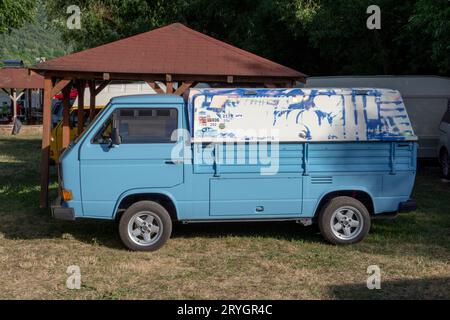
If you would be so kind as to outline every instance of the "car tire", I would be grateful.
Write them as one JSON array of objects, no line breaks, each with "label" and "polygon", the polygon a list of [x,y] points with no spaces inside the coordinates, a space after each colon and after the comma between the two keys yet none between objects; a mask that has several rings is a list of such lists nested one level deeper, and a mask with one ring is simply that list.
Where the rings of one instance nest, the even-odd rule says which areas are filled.
[{"label": "car tire", "polygon": [[332,199],[324,206],[319,214],[318,222],[321,233],[326,240],[331,243],[337,245],[347,245],[357,243],[363,240],[370,230],[371,224],[371,217],[366,207],[359,201],[351,197],[341,196]]},{"label": "car tire", "polygon": [[133,251],[155,251],[159,249],[167,242],[171,235],[172,229],[172,220],[167,210],[158,203],[150,201],[140,201],[130,206],[125,212],[120,219],[119,226],[119,231],[120,237],[124,245],[129,249]]},{"label": "car tire", "polygon": [[444,149],[441,152],[440,158],[441,174],[444,179],[450,180],[450,157],[448,151]]}]

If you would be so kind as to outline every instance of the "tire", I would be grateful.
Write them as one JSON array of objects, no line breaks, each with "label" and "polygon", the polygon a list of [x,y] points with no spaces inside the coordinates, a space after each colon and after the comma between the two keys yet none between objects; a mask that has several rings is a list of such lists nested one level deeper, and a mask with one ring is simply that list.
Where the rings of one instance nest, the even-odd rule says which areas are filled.
[{"label": "tire", "polygon": [[444,149],[441,153],[440,158],[441,174],[444,179],[450,180],[450,157],[447,150]]},{"label": "tire", "polygon": [[370,230],[371,222],[371,217],[366,207],[359,201],[353,198],[344,196],[340,197],[337,197],[329,201],[320,212],[318,221],[321,233],[326,240],[331,243],[337,245],[347,245],[357,243],[363,240]]},{"label": "tire", "polygon": [[119,231],[120,237],[124,245],[129,249],[133,251],[155,251],[159,249],[167,242],[171,235],[172,229],[172,220],[167,210],[158,203],[150,201],[140,201],[129,207],[122,216],[119,223]]}]

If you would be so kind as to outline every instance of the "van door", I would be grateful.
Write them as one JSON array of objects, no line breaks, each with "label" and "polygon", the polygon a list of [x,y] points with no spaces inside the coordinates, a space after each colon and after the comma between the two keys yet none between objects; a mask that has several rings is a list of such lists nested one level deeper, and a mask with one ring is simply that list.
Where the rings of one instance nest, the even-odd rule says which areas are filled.
[{"label": "van door", "polygon": [[[214,152],[205,152],[208,154],[213,153],[219,155],[213,164],[209,161],[205,162],[198,158],[205,154],[202,146],[197,145],[194,155],[197,159],[193,172],[204,174],[210,173],[209,186],[209,215],[217,218],[221,216],[229,218],[233,216],[237,218],[242,217],[251,218],[272,216],[281,217],[290,217],[301,216],[302,212],[303,182],[303,161],[304,145],[300,144],[267,145],[255,143],[251,144],[227,144],[216,146]],[[269,166],[274,171],[270,174],[266,173]]]},{"label": "van door", "polygon": [[[114,110],[91,140],[85,142],[81,149],[80,157],[83,210],[85,216],[111,217],[113,209],[117,201],[124,192],[134,189],[163,188],[171,188],[184,182],[184,173],[183,162],[176,159],[171,159],[172,150],[176,143],[171,139],[174,131],[181,126],[181,110],[180,106],[168,107],[160,107],[133,108],[125,107]],[[121,139],[121,145],[111,145],[111,133],[113,129],[117,129]]]}]

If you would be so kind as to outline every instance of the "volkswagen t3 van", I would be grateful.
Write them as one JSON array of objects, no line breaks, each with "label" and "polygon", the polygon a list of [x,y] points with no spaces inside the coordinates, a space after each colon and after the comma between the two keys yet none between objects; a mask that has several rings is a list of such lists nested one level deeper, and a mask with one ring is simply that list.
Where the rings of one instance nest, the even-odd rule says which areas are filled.
[{"label": "volkswagen t3 van", "polygon": [[187,100],[173,95],[145,95],[114,98],[85,131],[60,157],[60,197],[52,208],[54,217],[59,219],[74,220],[83,218],[117,220],[121,239],[130,250],[152,251],[158,249],[170,238],[173,220],[188,223],[245,221],[296,221],[306,225],[317,223],[325,239],[334,244],[352,244],[361,241],[369,232],[372,218],[415,210],[417,204],[410,199],[416,172],[417,141],[399,91],[369,88],[365,89],[192,89]]}]

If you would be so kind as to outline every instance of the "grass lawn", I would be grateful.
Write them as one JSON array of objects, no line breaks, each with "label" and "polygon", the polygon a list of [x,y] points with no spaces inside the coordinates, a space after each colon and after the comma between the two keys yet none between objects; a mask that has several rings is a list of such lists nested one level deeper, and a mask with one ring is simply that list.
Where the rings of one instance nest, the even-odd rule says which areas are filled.
[{"label": "grass lawn", "polygon": [[[375,221],[370,234],[362,244],[346,247],[334,247],[324,242],[316,227],[302,227],[293,223],[212,224],[204,225],[175,225],[172,239],[157,253],[134,253],[123,249],[114,223],[94,221],[62,222],[53,220],[49,210],[38,209],[39,190],[40,136],[18,137],[0,136],[0,298],[51,299],[231,299],[340,299],[355,298],[372,299],[389,298],[450,299],[450,185],[441,182],[436,168],[423,169],[418,175],[414,196],[418,200],[419,210],[412,214],[405,214],[392,221]],[[379,265],[382,273],[382,290],[368,290],[366,286],[368,265]],[[81,268],[82,284],[80,291],[66,289],[67,266],[77,265]]]}]

